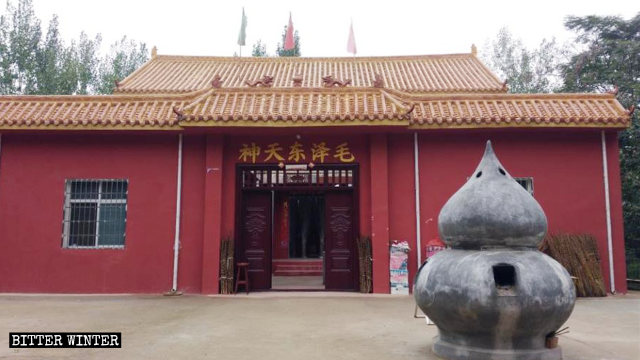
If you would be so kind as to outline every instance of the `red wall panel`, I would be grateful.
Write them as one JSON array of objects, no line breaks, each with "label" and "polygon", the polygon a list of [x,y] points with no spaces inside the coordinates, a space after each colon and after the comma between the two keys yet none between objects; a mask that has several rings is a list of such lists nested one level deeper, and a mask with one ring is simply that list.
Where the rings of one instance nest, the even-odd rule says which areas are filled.
[{"label": "red wall panel", "polygon": [[[156,293],[170,290],[172,278],[177,152],[177,134],[48,134],[26,135],[4,133],[2,140],[2,154],[0,166],[0,275],[0,292],[101,293]],[[416,248],[412,134],[364,135],[346,132],[342,134],[306,132],[298,139],[294,130],[282,130],[271,135],[185,135],[184,140],[181,246],[178,288],[186,292],[218,293],[219,240],[235,233],[236,166],[242,144],[254,142],[264,148],[268,143],[279,142],[285,149],[297,140],[303,144],[309,157],[310,143],[324,141],[331,147],[347,140],[359,166],[359,234],[371,236],[375,229],[388,233],[387,240],[408,240],[412,250],[409,256],[410,282],[416,272]],[[534,177],[534,195],[548,215],[550,232],[590,233],[596,236],[602,260],[603,275],[608,284],[607,241],[600,132],[596,131],[455,131],[420,133],[421,234],[423,244],[437,236],[437,216],[443,204],[466,180],[481,158],[486,140],[491,139],[498,156],[513,177]],[[69,178],[126,178],[130,181],[125,249],[62,249],[61,244],[64,191],[64,181]],[[626,291],[618,151],[615,131],[607,136],[613,243],[617,291]],[[377,292],[388,292],[388,243],[375,243],[374,280]],[[372,189],[372,180],[377,188],[388,181],[388,208],[379,190]],[[376,195],[376,217],[385,216],[389,224],[379,223],[372,216],[372,195]],[[372,174],[372,167],[384,170],[384,174]],[[386,144],[386,150],[376,149],[377,144]],[[387,154],[372,159],[371,153]]]},{"label": "red wall panel", "polygon": [[[0,240],[3,249],[0,253],[0,292],[136,293],[161,292],[170,290],[172,275],[172,249],[175,221],[175,200],[177,153],[177,136],[107,134],[57,135],[18,135],[4,133],[2,140],[2,160],[0,178]],[[61,242],[65,178],[125,178],[129,180],[129,187],[125,249],[62,249]]]},{"label": "red wall panel", "polygon": [[178,289],[186,293],[201,293],[202,278],[204,215],[205,198],[204,194],[205,168],[205,136],[193,135],[185,135],[183,141],[183,163],[182,188],[180,250],[178,276]]},{"label": "red wall panel", "polygon": [[409,288],[412,289],[413,281],[413,277],[417,268],[416,247],[415,214],[415,196],[414,163],[413,136],[408,134],[401,135],[393,135],[389,137],[389,212],[390,240],[403,240],[408,241],[410,249],[408,257],[409,281]]},{"label": "red wall panel", "polygon": [[[534,177],[534,196],[544,210],[548,219],[550,233],[588,233],[597,237],[603,275],[608,285],[607,239],[600,132],[595,131],[573,132],[537,132],[533,131],[501,132],[495,131],[436,134],[420,133],[420,183],[421,187],[422,235],[423,243],[437,236],[437,217],[441,208],[449,197],[460,187],[472,173],[482,156],[486,140],[491,140],[497,155],[509,173],[515,177]],[[621,269],[624,265],[622,230],[620,215],[620,203],[616,200],[611,203],[618,213],[614,216],[614,247],[620,248],[615,260]],[[610,144],[610,176],[612,187],[618,189],[612,192],[612,199],[619,199],[619,169],[615,168],[617,152]],[[622,278],[618,278],[621,290],[627,291]],[[625,273],[620,269],[619,274]]]}]

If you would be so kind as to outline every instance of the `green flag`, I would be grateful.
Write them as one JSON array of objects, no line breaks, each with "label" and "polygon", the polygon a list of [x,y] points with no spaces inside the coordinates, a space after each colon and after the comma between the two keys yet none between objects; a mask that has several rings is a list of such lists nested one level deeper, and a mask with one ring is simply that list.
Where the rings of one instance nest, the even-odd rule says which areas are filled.
[{"label": "green flag", "polygon": [[242,10],[242,15],[241,26],[240,31],[238,37],[238,45],[242,46],[246,45],[246,35],[247,17],[245,16],[244,7]]}]

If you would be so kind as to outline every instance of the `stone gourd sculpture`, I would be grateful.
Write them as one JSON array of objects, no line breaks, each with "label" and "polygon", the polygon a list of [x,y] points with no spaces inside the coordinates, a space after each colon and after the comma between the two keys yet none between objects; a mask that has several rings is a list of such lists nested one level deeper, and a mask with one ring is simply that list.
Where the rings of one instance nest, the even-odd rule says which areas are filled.
[{"label": "stone gourd sculpture", "polygon": [[418,306],[437,325],[439,334],[432,345],[435,354],[446,359],[482,359],[553,360],[562,358],[561,348],[546,348],[546,337],[560,328],[572,312],[575,301],[575,287],[569,274],[557,261],[537,250],[547,231],[547,221],[543,210],[534,198],[508,174],[495,155],[490,142],[487,142],[485,153],[473,175],[446,203],[439,214],[438,225],[440,236],[449,248],[438,253],[422,266],[416,279],[414,295]]}]

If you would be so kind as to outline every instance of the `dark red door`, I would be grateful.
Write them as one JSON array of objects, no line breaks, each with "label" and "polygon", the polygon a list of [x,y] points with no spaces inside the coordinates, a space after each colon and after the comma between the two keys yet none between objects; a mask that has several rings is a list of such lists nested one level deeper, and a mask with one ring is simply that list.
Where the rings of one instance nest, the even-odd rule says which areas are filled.
[{"label": "dark red door", "polygon": [[353,200],[352,192],[327,192],[325,195],[325,220],[326,224],[325,229],[325,286],[327,290],[354,290],[356,277],[355,270],[355,264],[354,247],[355,241]]},{"label": "dark red door", "polygon": [[271,288],[271,192],[244,192],[243,197],[243,203],[241,220],[243,257],[249,264],[249,274],[250,286],[252,290],[263,290]]}]

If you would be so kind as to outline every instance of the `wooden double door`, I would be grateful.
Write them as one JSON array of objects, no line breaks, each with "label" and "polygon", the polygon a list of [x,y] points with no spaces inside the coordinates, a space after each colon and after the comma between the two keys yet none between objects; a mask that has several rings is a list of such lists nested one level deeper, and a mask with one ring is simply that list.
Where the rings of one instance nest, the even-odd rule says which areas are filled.
[{"label": "wooden double door", "polygon": [[[354,204],[354,190],[333,191],[329,190],[320,193],[324,198],[325,207],[324,228],[324,266],[325,290],[356,290],[358,276],[357,272],[356,239],[356,226],[357,214]],[[241,197],[241,208],[239,216],[240,238],[237,256],[249,263],[249,273],[251,288],[257,290],[267,290],[271,288],[272,270],[272,232],[273,220],[272,191],[243,191]]]}]

